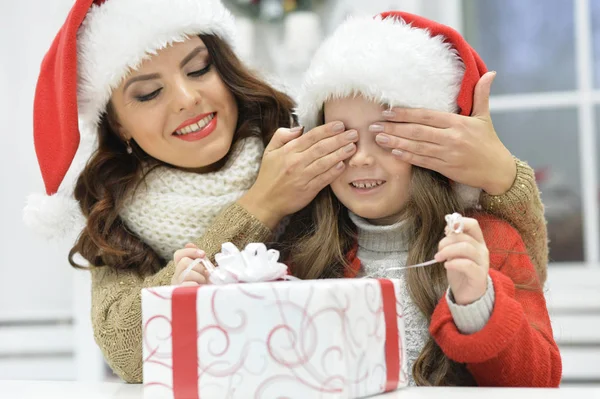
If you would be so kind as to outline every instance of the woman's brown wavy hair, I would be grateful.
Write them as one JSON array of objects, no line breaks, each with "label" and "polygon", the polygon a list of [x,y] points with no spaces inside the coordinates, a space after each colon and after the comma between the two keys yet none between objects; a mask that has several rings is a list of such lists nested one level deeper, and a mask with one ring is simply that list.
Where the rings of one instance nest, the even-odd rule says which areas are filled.
[{"label": "woman's brown wavy hair", "polygon": [[[78,253],[92,265],[134,270],[143,275],[159,271],[164,265],[164,261],[146,244],[126,228],[119,214],[128,196],[144,179],[143,164],[164,165],[151,157],[132,141],[133,154],[128,154],[125,142],[113,127],[116,123],[114,110],[109,102],[98,129],[98,148],[89,160],[76,183],[74,194],[87,221],[86,225],[69,255],[70,264],[78,269],[82,267],[74,257]],[[236,56],[229,45],[217,36],[209,35],[199,35],[208,50],[213,65],[225,84],[236,99],[239,115],[233,142],[252,135],[260,135],[266,145],[278,127],[289,127],[293,121],[293,99],[265,83],[248,70]]]}]

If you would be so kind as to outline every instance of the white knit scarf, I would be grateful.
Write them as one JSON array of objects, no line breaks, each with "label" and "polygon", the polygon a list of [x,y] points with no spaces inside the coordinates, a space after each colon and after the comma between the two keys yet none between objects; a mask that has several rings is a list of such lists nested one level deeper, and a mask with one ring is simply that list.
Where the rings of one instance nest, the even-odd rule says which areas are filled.
[{"label": "white knit scarf", "polygon": [[260,138],[251,137],[237,142],[226,163],[219,171],[202,174],[189,172],[167,167],[159,167],[148,174],[144,181],[134,193],[120,214],[127,227],[151,247],[165,260],[171,259],[175,251],[201,236],[210,225],[217,214],[226,207],[241,197],[254,183],[258,174],[264,147]]}]

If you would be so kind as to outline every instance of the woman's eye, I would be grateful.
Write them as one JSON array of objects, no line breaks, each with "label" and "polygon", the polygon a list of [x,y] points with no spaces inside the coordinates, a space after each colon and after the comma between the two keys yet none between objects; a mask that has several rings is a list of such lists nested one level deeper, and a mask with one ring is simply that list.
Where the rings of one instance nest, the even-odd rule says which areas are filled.
[{"label": "woman's eye", "polygon": [[208,64],[205,68],[195,71],[188,73],[188,76],[193,77],[197,77],[201,76],[205,74],[210,71],[211,65],[212,64]]},{"label": "woman's eye", "polygon": [[153,99],[158,96],[158,95],[162,90],[162,88],[160,88],[146,95],[138,96],[136,96],[136,99],[141,102],[144,102],[149,101]]}]

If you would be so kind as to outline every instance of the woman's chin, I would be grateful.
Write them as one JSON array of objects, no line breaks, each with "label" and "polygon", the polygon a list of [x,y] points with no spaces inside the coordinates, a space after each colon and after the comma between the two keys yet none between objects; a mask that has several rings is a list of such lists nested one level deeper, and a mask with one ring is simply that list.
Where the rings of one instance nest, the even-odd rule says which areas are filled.
[{"label": "woman's chin", "polygon": [[226,161],[227,155],[230,151],[232,144],[230,140],[218,140],[207,144],[205,147],[192,151],[186,154],[182,153],[175,159],[172,165],[184,170],[192,172],[205,173],[215,171],[221,168]]}]

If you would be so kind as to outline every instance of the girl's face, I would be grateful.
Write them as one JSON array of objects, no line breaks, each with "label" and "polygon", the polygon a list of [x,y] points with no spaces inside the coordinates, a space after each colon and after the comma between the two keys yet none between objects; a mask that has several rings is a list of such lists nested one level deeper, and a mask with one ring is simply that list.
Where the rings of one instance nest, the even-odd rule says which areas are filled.
[{"label": "girl's face", "polygon": [[386,108],[361,96],[328,101],[325,105],[324,110],[325,123],[336,120],[342,121],[348,129],[356,129],[359,134],[356,153],[346,161],[346,168],[341,176],[331,184],[333,192],[343,205],[359,216],[368,220],[374,224],[392,224],[398,221],[409,197],[409,189],[411,178],[411,165],[399,160],[388,151],[379,146],[375,140],[376,133],[369,132],[369,125],[382,120],[382,112]]},{"label": "girl's face", "polygon": [[231,146],[237,122],[238,112],[237,104],[233,95],[225,85],[212,63],[203,41],[198,37],[192,37],[186,41],[169,46],[142,63],[140,67],[129,75],[113,93],[111,101],[118,120],[117,130],[125,140],[132,139],[149,155],[168,164],[201,172],[220,160],[227,154]]}]

